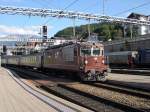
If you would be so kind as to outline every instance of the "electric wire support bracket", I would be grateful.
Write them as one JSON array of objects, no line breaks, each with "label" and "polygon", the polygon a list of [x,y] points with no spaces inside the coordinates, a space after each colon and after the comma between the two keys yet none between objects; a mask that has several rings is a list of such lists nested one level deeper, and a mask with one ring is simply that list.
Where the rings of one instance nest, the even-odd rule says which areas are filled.
[{"label": "electric wire support bracket", "polygon": [[50,9],[36,8],[32,8],[18,7],[2,6],[0,6],[0,14],[18,15],[32,16],[49,17],[67,18],[72,19],[77,19],[92,20],[102,22],[110,22],[130,24],[141,25],[148,25],[148,26],[150,25],[150,21],[145,21],[134,19],[125,18],[109,16],[100,15],[87,13],[73,11],[61,10]]}]

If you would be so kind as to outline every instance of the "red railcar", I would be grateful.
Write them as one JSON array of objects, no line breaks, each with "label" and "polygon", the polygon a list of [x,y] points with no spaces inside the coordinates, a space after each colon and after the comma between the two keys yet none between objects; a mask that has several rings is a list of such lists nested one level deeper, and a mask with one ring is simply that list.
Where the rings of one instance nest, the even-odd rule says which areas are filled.
[{"label": "red railcar", "polygon": [[104,51],[104,47],[102,44],[98,43],[80,42],[78,43],[73,43],[65,44],[49,48],[49,49],[44,52],[43,59],[43,63],[42,67],[45,68],[54,70],[58,70],[63,72],[72,74],[77,75],[84,81],[104,81],[106,78],[108,66],[105,63]]},{"label": "red railcar", "polygon": [[[41,53],[25,55],[15,56],[8,56],[10,57],[4,56],[2,58],[2,64],[5,65],[12,65],[16,66],[25,67],[38,68],[44,70],[48,70],[54,72],[58,72],[58,74],[61,74],[61,72],[69,75],[70,74],[77,75],[84,81],[104,81],[106,78],[108,67],[105,63],[104,51],[104,47],[102,44],[98,43],[78,42],[70,42],[72,43],[68,43],[56,46],[51,47]],[[15,62],[14,64],[14,59],[16,59]]]}]

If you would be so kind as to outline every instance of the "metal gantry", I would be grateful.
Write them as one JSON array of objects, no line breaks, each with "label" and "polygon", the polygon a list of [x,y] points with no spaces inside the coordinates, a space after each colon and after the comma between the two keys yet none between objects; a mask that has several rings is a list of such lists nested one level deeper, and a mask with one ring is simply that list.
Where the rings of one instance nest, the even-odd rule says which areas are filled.
[{"label": "metal gantry", "polygon": [[150,25],[150,21],[144,21],[135,19],[123,18],[108,16],[92,14],[79,12],[72,11],[60,10],[49,9],[39,8],[30,8],[16,7],[12,7],[0,6],[0,14],[4,14],[17,15],[36,16],[47,17],[54,17],[63,18],[78,19],[93,20],[95,21],[110,22],[123,23],[128,24],[145,25]]}]

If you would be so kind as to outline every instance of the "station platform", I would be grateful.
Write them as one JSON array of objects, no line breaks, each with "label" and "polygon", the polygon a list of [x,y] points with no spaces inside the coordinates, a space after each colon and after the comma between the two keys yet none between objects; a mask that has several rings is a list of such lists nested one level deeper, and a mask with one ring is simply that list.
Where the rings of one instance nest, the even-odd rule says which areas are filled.
[{"label": "station platform", "polygon": [[[68,112],[73,112],[80,111],[87,112],[91,112],[91,111],[87,109],[74,104],[72,104],[74,107],[68,106],[55,100],[56,96],[51,99],[50,98],[46,96],[41,96],[44,94],[40,94],[37,90],[31,90],[33,89],[22,84],[23,82],[18,83],[18,82],[20,79],[14,75],[13,77],[11,73],[11,72],[4,68],[0,67],[0,111],[3,112],[61,112],[59,111]],[[59,100],[61,100],[60,98]]]},{"label": "station platform", "polygon": [[109,73],[107,77],[108,81],[118,84],[117,83],[119,84],[128,85],[132,87],[139,88],[149,91],[150,91],[150,75],[148,76],[143,75],[139,75],[125,74],[113,73]]}]

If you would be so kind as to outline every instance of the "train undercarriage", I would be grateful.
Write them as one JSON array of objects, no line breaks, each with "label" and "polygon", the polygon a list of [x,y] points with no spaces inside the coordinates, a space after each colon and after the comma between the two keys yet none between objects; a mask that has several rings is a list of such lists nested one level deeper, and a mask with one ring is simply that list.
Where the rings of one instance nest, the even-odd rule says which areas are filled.
[{"label": "train undercarriage", "polygon": [[79,75],[82,81],[106,81],[107,78],[106,77],[108,73],[107,71],[99,72],[101,71],[95,71],[94,69],[90,69],[92,70],[88,70],[87,72],[80,72]]}]

